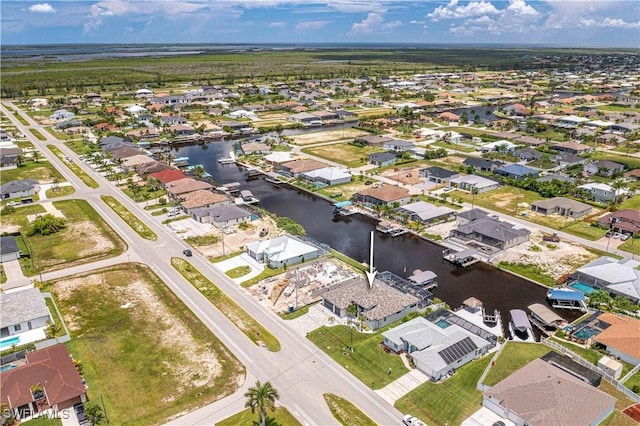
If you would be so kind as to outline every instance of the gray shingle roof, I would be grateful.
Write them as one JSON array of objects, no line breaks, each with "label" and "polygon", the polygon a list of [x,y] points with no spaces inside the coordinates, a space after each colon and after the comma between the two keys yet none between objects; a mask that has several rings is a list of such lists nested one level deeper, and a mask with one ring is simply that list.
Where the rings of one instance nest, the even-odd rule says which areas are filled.
[{"label": "gray shingle roof", "polygon": [[0,310],[2,314],[0,318],[0,328],[2,328],[50,315],[43,297],[39,289],[35,288],[30,288],[22,291],[8,293],[4,292],[0,293]]},{"label": "gray shingle roof", "polygon": [[1,186],[0,187],[0,194],[8,194],[25,191],[29,191],[34,187],[38,185],[39,181],[32,179],[25,179],[23,180],[17,180],[8,182]]},{"label": "gray shingle roof", "polygon": [[20,252],[18,247],[14,236],[0,236],[0,254],[6,254]]}]

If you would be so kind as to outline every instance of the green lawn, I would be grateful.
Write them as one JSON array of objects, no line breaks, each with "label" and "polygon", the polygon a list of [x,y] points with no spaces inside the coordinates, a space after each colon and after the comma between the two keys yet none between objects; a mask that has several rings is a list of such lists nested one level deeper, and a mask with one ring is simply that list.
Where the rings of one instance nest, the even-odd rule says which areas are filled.
[{"label": "green lawn", "polygon": [[588,240],[594,241],[604,237],[607,231],[605,228],[601,228],[597,226],[592,225],[588,223],[580,221],[581,222],[576,222],[568,226],[561,228],[562,231],[569,233]]},{"label": "green lawn", "polygon": [[618,249],[631,253],[638,255],[640,255],[640,239],[639,237],[635,237],[628,240],[624,242],[619,246],[618,245]]},{"label": "green lawn", "polygon": [[75,188],[72,186],[60,186],[57,188],[51,188],[46,191],[46,194],[47,198],[55,198],[67,196],[72,194],[75,192]]},{"label": "green lawn", "polygon": [[[21,260],[25,275],[30,276],[37,275],[39,266],[44,271],[50,271],[96,261],[121,254],[125,248],[125,244],[115,232],[85,200],[66,200],[54,202],[54,207],[61,211],[66,219],[66,228],[57,233],[46,236],[36,235],[29,237],[25,236],[30,227],[26,215],[45,212],[42,206],[36,205],[23,208],[18,208],[10,215],[3,215],[2,219],[5,224],[15,224],[21,227],[25,242],[25,246],[21,249],[25,253],[30,253],[32,257],[26,257]],[[22,239],[18,239],[18,243],[22,245]]]},{"label": "green lawn", "polygon": [[344,165],[348,167],[358,167],[368,163],[368,155],[377,152],[383,152],[383,150],[377,147],[366,146],[362,147],[346,143],[339,143],[315,147],[303,148],[302,152],[317,156],[327,160],[336,162]]},{"label": "green lawn", "polygon": [[111,196],[104,195],[100,198],[142,238],[153,241],[157,240],[157,236],[146,224],[133,214],[115,198]]},{"label": "green lawn", "polygon": [[75,163],[71,162],[65,160],[65,156],[59,148],[51,144],[47,146],[51,152],[55,154],[58,158],[65,162],[66,166],[86,185],[90,188],[98,188],[100,185]]},{"label": "green lawn", "polygon": [[341,425],[348,426],[376,426],[376,423],[349,401],[334,394],[325,393],[323,396],[334,417]]},{"label": "green lawn", "polygon": [[619,206],[619,210],[629,209],[640,210],[640,195],[635,195],[635,196],[625,199]]},{"label": "green lawn", "polygon": [[251,268],[248,266],[240,266],[235,268],[234,268],[225,272],[228,277],[233,278],[238,278],[243,276],[246,275],[251,272]]},{"label": "green lawn", "polygon": [[29,130],[37,139],[41,141],[45,141],[46,139],[46,137],[40,132],[36,129],[29,129]]},{"label": "green lawn", "polygon": [[470,153],[471,152],[475,152],[476,150],[475,148],[455,143],[447,143],[443,141],[439,141],[433,143],[428,146],[434,146],[459,151]]},{"label": "green lawn", "polygon": [[640,168],[640,158],[636,157],[628,156],[621,154],[610,152],[595,151],[589,154],[588,157],[593,160],[607,160],[619,163],[626,165],[628,169],[635,169]]},{"label": "green lawn", "polygon": [[66,344],[73,357],[82,363],[84,376],[89,386],[89,399],[99,401],[102,395],[110,423],[120,425],[143,425],[164,423],[171,416],[200,408],[234,392],[242,380],[244,369],[226,348],[148,267],[137,264],[122,264],[45,283],[45,289],[53,293],[73,336],[72,340]]},{"label": "green lawn", "polygon": [[39,417],[28,421],[23,423],[20,423],[28,426],[62,426],[62,420],[60,419],[50,419],[46,417],[42,416],[44,417]]},{"label": "green lawn", "polygon": [[261,342],[271,351],[276,352],[281,349],[278,339],[273,335],[247,312],[228,296],[224,293],[212,282],[188,262],[181,258],[171,258],[172,265],[180,274],[203,294],[218,310],[228,318],[252,341],[257,344]]},{"label": "green lawn", "polygon": [[498,263],[497,267],[504,270],[509,271],[550,287],[555,286],[555,279],[542,271],[538,265],[532,264],[503,262]]},{"label": "green lawn", "polygon": [[[521,208],[516,208],[516,205],[522,203],[530,203],[543,199],[538,193],[510,186],[503,186],[498,189],[485,192],[480,194],[476,194],[474,203],[476,207],[481,207],[507,214],[513,214],[518,211],[529,210]],[[472,194],[465,192],[456,190],[449,193],[449,198],[461,198],[466,202],[471,203],[473,198]]]},{"label": "green lawn", "polygon": [[[261,281],[268,278],[282,274],[284,272],[284,268],[280,268],[274,269],[266,267],[260,274],[254,277],[244,281],[240,285],[244,287],[249,287],[256,284]],[[216,262],[220,261],[225,259],[217,260],[216,258]]]},{"label": "green lawn", "polygon": [[[251,409],[246,409],[226,419],[216,423],[216,426],[254,426],[259,424],[260,417],[258,413],[251,413]],[[266,424],[268,426],[303,426],[285,407],[276,407],[275,412],[268,412]]]},{"label": "green lawn", "polygon": [[430,425],[459,425],[463,420],[481,407],[482,393],[476,389],[477,382],[491,359],[491,355],[481,359],[473,361],[458,369],[455,375],[442,383],[436,383],[428,382],[423,384],[395,402],[395,407],[404,413],[410,413]]},{"label": "green lawn", "polygon": [[482,383],[489,386],[493,386],[501,381],[536,358],[539,358],[552,350],[551,348],[542,344],[537,344],[508,341],[498,357],[494,366],[493,365]]},{"label": "green lawn", "polygon": [[288,312],[280,314],[280,317],[284,320],[291,320],[299,317],[308,313],[309,309],[313,304],[309,304],[311,305],[306,305],[301,307],[297,309],[292,312]]},{"label": "green lawn", "polygon": [[[388,327],[375,333],[359,333],[356,327],[352,327],[353,335],[353,352],[349,350],[351,338],[350,327],[345,325],[327,327],[323,326],[311,332],[306,337],[366,385],[373,389],[380,389],[393,381],[408,372],[398,355],[387,353],[381,348],[382,337],[381,332],[388,329]],[[391,368],[391,374],[387,373]]]},{"label": "green lawn", "polygon": [[41,160],[37,162],[29,161],[14,169],[4,170],[0,174],[0,182],[3,184],[13,180],[32,179],[38,180],[41,183],[50,183],[57,179],[58,182],[64,182],[66,181],[57,169],[48,161],[44,160]]}]

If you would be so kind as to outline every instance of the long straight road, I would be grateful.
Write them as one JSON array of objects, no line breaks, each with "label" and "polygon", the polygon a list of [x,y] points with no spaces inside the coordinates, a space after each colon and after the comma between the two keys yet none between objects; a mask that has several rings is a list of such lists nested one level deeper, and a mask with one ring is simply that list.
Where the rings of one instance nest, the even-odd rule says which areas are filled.
[{"label": "long straight road", "polygon": [[[247,376],[243,387],[231,396],[171,422],[176,425],[209,425],[240,411],[244,403],[243,392],[256,380],[271,381],[281,394],[280,402],[304,425],[320,425],[337,424],[323,399],[323,393],[333,393],[344,397],[356,405],[379,425],[401,424],[402,414],[336,363],[303,336],[296,334],[274,313],[267,310],[224,274],[214,268],[207,259],[196,254],[189,261],[279,339],[283,349],[275,354],[254,344],[171,266],[170,259],[180,255],[187,245],[155,221],[147,220],[148,214],[102,176],[77,159],[76,155],[60,141],[50,136],[44,127],[34,121],[16,107],[12,106],[30,125],[25,127],[2,105],[2,110],[12,121],[77,190],[73,197],[87,200],[130,247],[125,255],[112,259],[113,263],[127,260],[140,262],[149,266],[166,284],[235,355],[246,366]],[[159,237],[152,242],[141,238],[101,200],[100,195],[111,195],[144,221]],[[98,189],[88,189],[66,165],[48,150],[46,144],[54,144],[100,184]],[[43,279],[58,278],[67,273],[79,273],[95,269],[96,265],[88,264],[71,269],[43,274]],[[47,137],[47,141],[40,141],[28,131],[32,127]],[[110,265],[110,261],[101,261],[100,266]]]}]

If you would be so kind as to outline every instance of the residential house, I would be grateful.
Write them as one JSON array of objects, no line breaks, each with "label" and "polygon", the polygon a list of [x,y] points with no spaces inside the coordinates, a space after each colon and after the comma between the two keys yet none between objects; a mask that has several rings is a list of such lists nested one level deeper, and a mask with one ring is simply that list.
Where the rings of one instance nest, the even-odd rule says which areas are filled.
[{"label": "residential house", "polygon": [[558,151],[577,155],[589,152],[593,149],[589,146],[575,142],[558,142],[551,145],[551,149]]},{"label": "residential house", "polygon": [[193,135],[196,133],[196,130],[192,127],[188,125],[178,124],[174,125],[169,126],[169,132],[170,132],[176,136],[181,137]]},{"label": "residential house", "polygon": [[504,165],[504,163],[500,161],[481,159],[483,158],[469,157],[464,160],[463,165],[467,167],[471,167],[478,171],[487,172],[493,172],[498,168]]},{"label": "residential house", "polygon": [[322,110],[318,111],[316,111],[311,114],[314,115],[319,119],[324,122],[329,122],[337,120],[341,119],[340,118],[340,116],[336,113],[332,111]]},{"label": "residential house", "polygon": [[482,152],[490,152],[494,151],[505,152],[513,152],[518,145],[517,145],[510,141],[506,140],[500,140],[491,142],[484,144],[479,147]]},{"label": "residential house", "polygon": [[576,115],[568,115],[566,116],[562,116],[557,118],[555,122],[556,126],[564,128],[576,128],[581,124],[590,121],[589,118],[574,116]]},{"label": "residential house", "polygon": [[634,180],[636,181],[640,181],[640,169],[636,169],[627,172],[623,174],[623,177],[626,179]]},{"label": "residential house", "polygon": [[60,109],[55,111],[54,112],[49,118],[51,122],[63,122],[71,120],[75,118],[75,114],[65,109]]},{"label": "residential house", "polygon": [[0,292],[0,309],[2,312],[0,319],[0,337],[4,338],[10,336],[18,335],[25,332],[36,329],[46,327],[51,318],[50,313],[43,296],[39,289],[35,288],[26,288],[28,289],[14,292]]},{"label": "residential house", "polygon": [[426,168],[419,170],[419,174],[421,178],[424,178],[428,181],[433,182],[439,184],[448,183],[451,179],[456,178],[460,176],[460,174],[437,166],[433,166]]},{"label": "residential house", "polygon": [[155,160],[146,155],[136,155],[123,159],[122,164],[123,171],[127,172],[126,171],[131,169],[135,169],[139,166],[144,164],[155,163]]},{"label": "residential house", "polygon": [[356,318],[362,317],[366,326],[373,330],[378,329],[401,319],[410,313],[417,311],[419,299],[413,295],[405,293],[387,284],[379,279],[375,279],[370,287],[366,279],[362,277],[348,279],[329,288],[322,296],[322,304],[334,314],[341,318],[347,317],[349,306],[354,305],[356,309]]},{"label": "residential house", "polygon": [[493,172],[498,175],[517,180],[523,180],[529,178],[538,178],[538,170],[531,168],[518,164],[511,164],[509,165],[500,167]]},{"label": "residential house", "polygon": [[383,149],[394,152],[402,152],[410,150],[414,147],[413,143],[409,141],[396,139],[383,143]]},{"label": "residential house", "polygon": [[175,170],[175,168],[165,163],[157,161],[153,163],[147,163],[137,166],[137,173],[142,176],[148,175],[166,170]]},{"label": "residential house", "polygon": [[253,131],[253,127],[248,123],[244,122],[232,121],[219,122],[219,126],[226,131],[229,131],[233,133],[249,133]]},{"label": "residential house", "polygon": [[217,204],[212,206],[191,209],[190,212],[195,220],[202,223],[209,223],[218,228],[223,228],[252,220],[253,214],[250,212],[236,205],[223,205]]},{"label": "residential house", "polygon": [[563,197],[554,197],[554,198],[537,201],[531,203],[531,210],[545,215],[556,214],[573,218],[579,218],[589,213],[593,208],[589,205],[578,201]]},{"label": "residential house", "polygon": [[[71,356],[63,344],[59,344],[36,351],[29,352],[24,356],[27,363],[0,373],[0,403],[6,404],[8,409],[14,413],[17,417],[24,418],[49,409],[59,412],[65,409],[73,407],[77,403],[86,402],[86,389],[82,379]],[[37,384],[40,389],[33,389]]]},{"label": "residential house", "polygon": [[207,182],[191,179],[193,178],[185,178],[183,179],[177,180],[169,182],[165,185],[167,192],[170,196],[177,197],[187,193],[199,190],[209,190],[213,188],[213,186]]},{"label": "residential house", "polygon": [[586,159],[575,154],[563,153],[565,154],[559,154],[550,156],[550,161],[558,164],[558,166],[564,168],[580,164],[586,164]]},{"label": "residential house", "polygon": [[189,122],[186,118],[179,116],[171,115],[167,115],[169,116],[161,116],[159,119],[161,125],[164,126],[185,125]]},{"label": "residential house", "polygon": [[361,143],[370,146],[381,146],[385,144],[394,140],[394,138],[388,136],[378,135],[366,135],[358,137],[353,140],[357,143]]},{"label": "residential house", "polygon": [[314,245],[289,235],[282,236],[267,240],[250,242],[245,245],[247,254],[258,261],[262,262],[273,268],[279,268],[311,260],[317,258],[320,254],[320,249]]},{"label": "residential house", "polygon": [[30,197],[36,194],[40,189],[38,181],[33,179],[26,179],[20,180],[10,181],[0,186],[0,199],[4,200],[8,199],[24,197]]},{"label": "residential house", "polygon": [[325,168],[327,167],[326,164],[314,160],[306,159],[302,159],[296,160],[279,164],[274,168],[275,172],[285,175],[289,177],[297,177],[304,173]]},{"label": "residential house", "polygon": [[410,203],[396,209],[396,212],[401,215],[406,215],[409,221],[411,221],[426,224],[433,224],[433,223],[455,219],[455,210],[442,206],[438,206],[422,201],[417,201],[419,202]]},{"label": "residential house", "polygon": [[146,155],[144,151],[132,145],[127,145],[120,147],[114,147],[111,151],[111,156],[115,159],[124,159],[130,157],[141,155]]},{"label": "residential house", "polygon": [[386,206],[391,207],[397,204],[398,206],[410,203],[411,197],[408,190],[400,187],[386,184],[380,185],[382,186],[365,189],[354,194],[355,201],[369,206]]},{"label": "residential house", "polygon": [[611,177],[616,174],[622,174],[626,165],[606,160],[600,160],[589,163],[585,165],[583,170],[589,174],[594,175],[594,174]]},{"label": "residential house", "polygon": [[588,286],[594,289],[603,289],[614,295],[620,295],[626,297],[636,303],[640,303],[640,270],[636,269],[640,266],[640,262],[630,259],[624,259],[620,260],[605,256],[603,256],[577,269],[574,273],[569,276],[568,282],[578,282],[582,284],[582,287]]},{"label": "residential house", "polygon": [[232,203],[228,196],[203,189],[197,190],[180,195],[182,201],[180,205],[185,212],[191,214],[194,209],[210,207],[216,205],[228,205]]},{"label": "residential house", "polygon": [[487,218],[489,215],[489,213],[483,210],[476,208],[472,208],[472,209],[457,213],[457,222],[459,226],[465,225],[469,223],[473,222],[477,220]]},{"label": "residential house", "polygon": [[471,192],[475,190],[476,193],[483,193],[500,187],[500,183],[494,180],[475,175],[460,175],[457,177],[449,179],[449,184],[461,190]]},{"label": "residential house", "polygon": [[271,150],[270,146],[265,143],[261,142],[250,142],[239,145],[242,151],[243,155],[252,155],[257,154],[261,155],[270,154]]},{"label": "residential house", "polygon": [[526,147],[514,151],[514,155],[520,159],[524,161],[531,161],[538,160],[542,158],[542,153],[539,151],[530,147]]},{"label": "residential house", "polygon": [[455,323],[449,324],[444,328],[422,317],[418,317],[399,325],[383,333],[383,344],[396,353],[403,352],[410,356],[416,368],[436,381],[441,379],[467,363],[484,355],[495,345]]},{"label": "residential house", "polygon": [[346,169],[341,169],[333,167],[325,167],[325,168],[313,170],[308,172],[305,172],[300,175],[303,179],[321,186],[328,186],[342,184],[351,182],[352,176],[350,172]]},{"label": "residential house", "polygon": [[601,226],[609,228],[612,231],[627,234],[634,236],[640,233],[640,211],[631,209],[627,209],[625,210],[621,210],[609,213],[599,218],[597,223]]},{"label": "residential house", "polygon": [[537,138],[530,136],[522,136],[515,139],[516,142],[534,147],[536,147],[544,145],[547,142],[543,139]]},{"label": "residential house", "polygon": [[17,245],[15,237],[11,235],[0,236],[0,263],[8,262],[10,261],[19,259],[21,256],[21,252]]},{"label": "residential house", "polygon": [[459,116],[451,112],[446,111],[441,113],[437,115],[437,119],[442,121],[451,122],[459,122],[460,118]]},{"label": "residential house", "polygon": [[315,115],[305,112],[302,112],[289,116],[288,119],[305,125],[322,124],[320,118]]},{"label": "residential house", "polygon": [[148,178],[156,179],[163,184],[167,184],[174,181],[187,178],[187,176],[181,171],[177,169],[172,168],[149,174]]},{"label": "residential house", "polygon": [[474,219],[464,225],[459,224],[457,228],[450,231],[450,238],[454,238],[466,242],[474,242],[498,249],[505,250],[525,242],[529,240],[530,234],[529,230],[521,228],[516,228],[513,224],[489,217]]},{"label": "residential house", "polygon": [[623,189],[615,189],[609,185],[602,183],[589,183],[578,186],[578,189],[586,190],[589,194],[591,199],[597,202],[605,203],[610,202],[620,197],[624,196],[627,192]]},{"label": "residential house", "polygon": [[484,392],[482,405],[501,417],[510,421],[517,425],[534,425],[555,426],[578,425],[598,425],[615,410],[616,399],[553,364],[537,358]]},{"label": "residential house", "polygon": [[629,316],[605,312],[598,316],[598,321],[610,325],[592,339],[596,341],[596,346],[601,346],[611,355],[634,366],[640,364],[640,320]]},{"label": "residential house", "polygon": [[553,173],[548,175],[547,175],[537,178],[536,181],[541,182],[550,182],[554,180],[565,182],[569,182],[574,183],[576,179],[574,179],[569,176],[563,174],[559,174]]},{"label": "residential house", "polygon": [[395,153],[388,152],[377,153],[369,154],[368,158],[369,164],[373,164],[380,167],[391,165],[396,163],[398,159]]}]

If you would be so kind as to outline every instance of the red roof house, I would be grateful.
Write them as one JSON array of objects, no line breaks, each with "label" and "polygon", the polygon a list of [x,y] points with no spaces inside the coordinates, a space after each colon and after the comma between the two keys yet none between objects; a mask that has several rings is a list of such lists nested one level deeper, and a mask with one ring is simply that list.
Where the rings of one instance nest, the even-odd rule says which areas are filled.
[{"label": "red roof house", "polygon": [[163,184],[182,179],[187,178],[187,177],[182,171],[174,169],[165,170],[149,174],[148,177],[156,179]]}]

